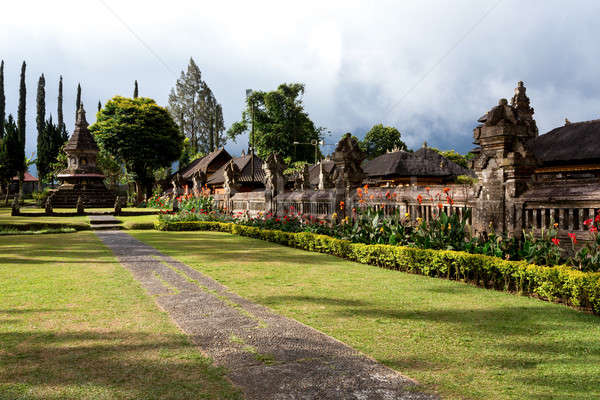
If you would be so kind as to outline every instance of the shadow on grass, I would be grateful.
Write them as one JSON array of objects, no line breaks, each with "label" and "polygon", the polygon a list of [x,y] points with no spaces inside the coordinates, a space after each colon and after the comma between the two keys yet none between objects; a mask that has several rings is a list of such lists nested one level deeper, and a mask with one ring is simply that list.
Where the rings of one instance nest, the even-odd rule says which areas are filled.
[{"label": "shadow on grass", "polygon": [[0,334],[0,344],[14,343],[13,347],[4,345],[0,355],[0,400],[19,398],[29,399],[94,398],[94,393],[103,398],[154,399],[186,399],[199,398],[222,399],[240,399],[241,395],[225,379],[223,369],[212,366],[210,360],[200,355],[182,335],[147,334],[115,331],[102,333],[86,331],[64,333],[48,331],[12,332]]},{"label": "shadow on grass", "polygon": [[271,304],[278,304],[292,302],[306,302],[325,305],[338,306],[366,306],[371,304],[361,300],[347,299],[343,299],[327,297],[301,296],[294,296],[268,296],[263,299],[264,303]]}]

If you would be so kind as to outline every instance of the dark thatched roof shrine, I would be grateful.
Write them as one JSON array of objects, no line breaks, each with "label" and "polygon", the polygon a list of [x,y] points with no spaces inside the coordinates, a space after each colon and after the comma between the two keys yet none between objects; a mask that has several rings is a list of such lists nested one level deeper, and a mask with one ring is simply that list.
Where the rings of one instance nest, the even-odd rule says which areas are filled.
[{"label": "dark thatched roof shrine", "polygon": [[568,123],[534,139],[530,142],[530,146],[534,153],[537,160],[543,164],[556,164],[575,163],[598,162],[600,159],[600,120],[592,120],[575,123]]}]

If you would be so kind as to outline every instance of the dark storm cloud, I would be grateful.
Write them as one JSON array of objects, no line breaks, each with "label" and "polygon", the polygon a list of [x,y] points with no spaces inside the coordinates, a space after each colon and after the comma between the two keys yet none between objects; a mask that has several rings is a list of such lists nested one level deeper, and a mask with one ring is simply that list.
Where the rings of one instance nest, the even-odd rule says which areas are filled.
[{"label": "dark storm cloud", "polygon": [[[192,55],[223,107],[226,126],[240,118],[246,88],[271,90],[283,82],[305,82],[304,106],[318,126],[324,126],[333,133],[326,140],[331,143],[348,130],[360,137],[376,122],[397,126],[410,147],[420,147],[425,140],[432,146],[468,151],[471,147],[471,135],[477,119],[502,97],[510,98],[518,80],[524,80],[542,133],[562,124],[566,116],[572,121],[593,119],[600,117],[600,49],[598,45],[600,5],[597,1],[442,1],[407,2],[387,1],[304,2],[300,5],[283,2],[233,2],[209,5],[183,1],[104,1],[126,26],[104,7],[101,1],[74,1],[13,3],[7,4],[6,21],[0,28],[0,57],[6,61],[5,75],[8,112],[16,113],[20,61],[28,61],[28,155],[35,149],[35,98],[37,79],[42,72],[46,75],[47,112],[55,116],[58,75],[65,76],[65,118],[70,131],[74,121],[75,88],[80,81],[89,118],[92,123],[98,99],[103,103],[116,94],[131,96],[135,78],[140,82],[140,93],[165,106],[171,86]],[[247,137],[227,146],[235,154],[247,145]]]}]

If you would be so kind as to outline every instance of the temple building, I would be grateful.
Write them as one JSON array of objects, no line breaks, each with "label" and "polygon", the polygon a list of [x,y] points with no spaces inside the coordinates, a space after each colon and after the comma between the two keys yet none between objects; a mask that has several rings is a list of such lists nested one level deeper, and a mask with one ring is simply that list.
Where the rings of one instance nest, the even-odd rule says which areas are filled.
[{"label": "temple building", "polygon": [[99,149],[93,137],[89,131],[83,106],[78,111],[74,131],[64,149],[67,155],[68,165],[66,169],[60,172],[57,176],[61,183],[60,187],[51,194],[52,206],[56,208],[75,208],[80,196],[86,208],[109,208],[114,206],[115,200],[115,194],[108,190],[103,181],[105,177],[96,164],[97,156]]}]

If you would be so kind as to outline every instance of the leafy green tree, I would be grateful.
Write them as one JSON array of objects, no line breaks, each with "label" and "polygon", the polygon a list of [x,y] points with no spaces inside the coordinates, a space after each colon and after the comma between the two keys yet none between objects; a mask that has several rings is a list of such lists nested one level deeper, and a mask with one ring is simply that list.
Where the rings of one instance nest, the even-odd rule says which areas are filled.
[{"label": "leafy green tree", "polygon": [[100,148],[105,150],[119,162],[123,162],[129,172],[134,173],[134,177],[138,191],[138,201],[142,201],[144,194],[151,197],[154,180],[154,171],[160,168],[167,167],[181,156],[183,144],[183,136],[166,109],[158,106],[153,99],[140,97],[133,99],[116,96],[105,104],[104,108],[97,114],[97,121],[89,129],[95,136]]},{"label": "leafy green tree", "polygon": [[431,147],[430,149],[438,152],[442,156],[451,161],[465,168],[469,168],[469,162],[473,157],[473,153],[467,153],[465,156],[459,153],[454,150],[440,150],[436,148]]},{"label": "leafy green tree", "polygon": [[189,138],[185,137],[183,144],[183,150],[180,157],[178,161],[179,163],[179,169],[185,168],[187,166],[192,162],[197,159],[202,157],[206,154],[202,153],[194,152],[193,148],[189,139]]},{"label": "leafy green tree", "polygon": [[191,57],[186,73],[182,72],[169,96],[169,111],[182,128],[185,136],[189,138],[193,154],[211,152],[225,145],[227,139],[224,133],[225,129],[221,105],[217,101],[212,91],[202,78],[200,70]]},{"label": "leafy green tree", "polygon": [[26,87],[25,80],[26,64],[24,60],[22,65],[20,78],[19,99],[17,117],[17,127],[19,134],[19,145],[21,149],[17,152],[18,156],[22,156],[19,162],[18,174],[19,190],[19,198],[23,200],[23,187],[24,175],[26,168],[25,148],[26,136]]},{"label": "leafy green tree", "polygon": [[[302,99],[304,92],[304,84],[298,83],[282,84],[275,90],[270,92],[256,91],[247,96],[246,108],[242,114],[242,120],[234,123],[226,133],[233,139],[245,132],[249,132],[251,145],[253,144],[259,156],[265,158],[272,153],[278,153],[284,157],[291,157],[291,161],[314,161],[314,148],[310,143],[314,140],[319,141],[321,137],[321,129],[317,129],[303,108]],[[301,143],[294,146],[294,142]]]},{"label": "leafy green tree", "polygon": [[372,127],[370,131],[368,131],[363,140],[358,143],[361,148],[366,154],[368,158],[372,159],[395,149],[402,150],[407,150],[407,146],[401,139],[401,134],[395,127],[383,126],[383,124],[377,124]]},{"label": "leafy green tree", "polygon": [[4,62],[3,59],[0,63],[0,140],[2,140],[4,133],[5,111],[5,102],[4,79]]}]

